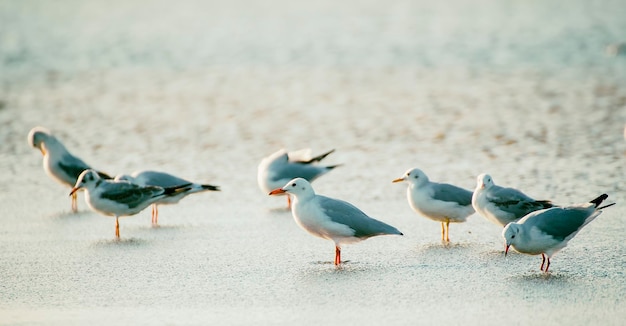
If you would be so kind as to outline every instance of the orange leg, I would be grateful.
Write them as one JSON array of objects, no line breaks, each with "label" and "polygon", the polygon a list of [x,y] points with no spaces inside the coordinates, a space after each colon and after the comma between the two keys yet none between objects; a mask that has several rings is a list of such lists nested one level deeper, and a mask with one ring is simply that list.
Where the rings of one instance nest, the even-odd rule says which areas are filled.
[{"label": "orange leg", "polygon": [[118,239],[120,238],[119,227],[119,222],[118,218],[120,217],[116,216],[115,233],[115,234]]},{"label": "orange leg", "polygon": [[158,224],[158,206],[155,204],[153,204],[152,207],[152,224],[154,225]]},{"label": "orange leg", "polygon": [[445,226],[446,231],[445,232],[445,241],[447,242],[451,241],[449,239],[449,228],[450,222],[448,221],[450,220],[446,221]]},{"label": "orange leg", "polygon": [[77,212],[77,194],[75,191],[71,196],[71,207],[73,212]]},{"label": "orange leg", "polygon": [[288,209],[291,209],[291,200],[290,195],[287,194]]},{"label": "orange leg", "polygon": [[441,235],[442,241],[445,241],[445,229],[444,222],[441,222]]},{"label": "orange leg", "polygon": [[340,265],[341,261],[341,248],[338,246],[336,246],[335,259],[334,264],[336,265]]}]

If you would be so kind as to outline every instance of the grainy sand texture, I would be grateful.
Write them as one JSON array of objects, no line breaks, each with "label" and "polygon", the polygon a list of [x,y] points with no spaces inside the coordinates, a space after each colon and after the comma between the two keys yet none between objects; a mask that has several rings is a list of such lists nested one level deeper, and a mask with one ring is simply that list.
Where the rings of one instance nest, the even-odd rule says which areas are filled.
[{"label": "grainy sand texture", "polygon": [[[463,1],[307,1],[152,1],[89,1],[1,1],[0,9],[0,325],[267,325],[530,325],[621,325],[626,319],[626,185],[626,55],[606,52],[607,46],[626,42],[626,6],[624,1]],[[539,271],[540,257],[514,253],[504,258],[501,229],[475,213],[466,223],[450,225],[450,245],[440,243],[440,225],[413,212],[406,201],[406,185],[390,183],[411,167],[420,167],[432,180],[474,189],[477,174],[490,173],[498,185],[515,187],[536,198],[564,205],[588,201],[605,192],[616,204],[583,229],[563,251],[554,256],[549,276]],[[114,219],[90,211],[80,193],[78,214],[70,213],[69,190],[44,174],[40,152],[26,144],[28,131],[39,124],[48,128],[78,157],[112,175],[153,168],[195,181],[220,185],[223,191],[192,195],[176,205],[160,207],[159,227],[151,227],[149,210],[121,219],[121,241],[114,239]],[[283,147],[292,150],[309,147],[316,153],[336,149],[325,161],[342,165],[313,183],[317,193],[349,201],[371,215],[400,229],[406,235],[377,237],[343,248],[343,266],[333,267],[333,243],[310,236],[295,224],[283,198],[268,197],[256,184],[256,167],[263,157]]]}]

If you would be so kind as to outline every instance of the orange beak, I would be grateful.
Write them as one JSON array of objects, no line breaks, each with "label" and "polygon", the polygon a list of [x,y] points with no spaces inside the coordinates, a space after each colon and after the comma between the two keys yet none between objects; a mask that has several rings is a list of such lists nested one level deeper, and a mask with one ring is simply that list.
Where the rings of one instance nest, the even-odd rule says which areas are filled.
[{"label": "orange beak", "polygon": [[394,179],[392,182],[392,183],[403,182],[404,180],[404,178],[396,178],[398,179]]},{"label": "orange beak", "polygon": [[506,245],[505,248],[505,258],[507,256],[510,246],[511,245]]},{"label": "orange beak", "polygon": [[69,195],[70,196],[74,195],[80,188],[74,187],[73,187]]},{"label": "orange beak", "polygon": [[274,195],[286,193],[286,191],[281,188],[278,188],[273,190],[268,194],[270,195]]}]

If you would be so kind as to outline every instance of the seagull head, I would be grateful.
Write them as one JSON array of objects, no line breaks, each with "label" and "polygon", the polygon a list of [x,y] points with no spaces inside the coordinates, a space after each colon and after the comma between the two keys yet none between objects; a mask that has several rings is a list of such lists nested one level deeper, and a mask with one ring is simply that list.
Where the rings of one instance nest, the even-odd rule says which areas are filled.
[{"label": "seagull head", "polygon": [[391,182],[396,183],[405,181],[412,185],[416,185],[418,186],[428,182],[429,180],[425,173],[421,170],[417,168],[415,168],[407,171],[403,176],[403,177],[395,179]]},{"label": "seagull head", "polygon": [[487,189],[493,185],[493,183],[494,185],[492,177],[488,174],[485,173],[481,174],[477,177],[477,189]]},{"label": "seagull head", "polygon": [[101,178],[95,170],[91,169],[86,169],[78,177],[75,185],[70,192],[70,196],[80,189],[84,188],[88,188],[93,185],[97,185]]},{"label": "seagull head", "polygon": [[308,196],[315,194],[313,189],[310,183],[306,180],[302,178],[295,178],[288,182],[284,187],[275,189],[270,192],[269,195],[287,194],[291,194],[297,197]]},{"label": "seagull head", "polygon": [[35,127],[29,131],[28,139],[29,145],[35,148],[38,148],[44,156],[46,154],[45,141],[52,137],[51,133],[48,129],[41,127]]},{"label": "seagull head", "polygon": [[519,238],[519,234],[521,230],[520,225],[514,222],[510,222],[512,223],[507,224],[503,230],[502,234],[504,239],[505,239],[505,257],[508,253],[508,251],[511,245],[515,245],[517,242]]}]

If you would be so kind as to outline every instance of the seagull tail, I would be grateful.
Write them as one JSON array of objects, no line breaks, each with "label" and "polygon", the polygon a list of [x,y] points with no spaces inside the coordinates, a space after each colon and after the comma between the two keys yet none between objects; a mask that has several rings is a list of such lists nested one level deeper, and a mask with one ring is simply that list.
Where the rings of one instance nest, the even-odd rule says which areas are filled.
[{"label": "seagull tail", "polygon": [[597,210],[601,210],[608,207],[615,205],[617,203],[610,203],[612,204],[608,204],[601,207],[597,208]]},{"label": "seagull tail", "polygon": [[540,205],[542,208],[543,209],[551,208],[555,206],[551,201],[547,200],[539,200],[535,202]]},{"label": "seagull tail", "polygon": [[328,170],[331,170],[337,167],[342,166],[342,164],[335,164],[337,165],[326,166],[327,171]]}]

